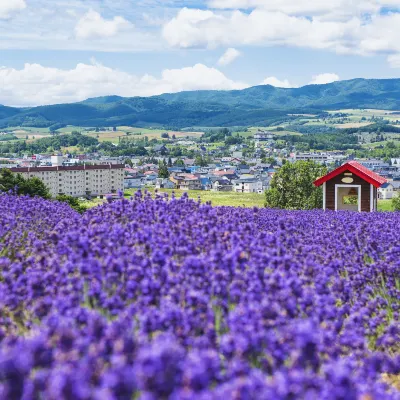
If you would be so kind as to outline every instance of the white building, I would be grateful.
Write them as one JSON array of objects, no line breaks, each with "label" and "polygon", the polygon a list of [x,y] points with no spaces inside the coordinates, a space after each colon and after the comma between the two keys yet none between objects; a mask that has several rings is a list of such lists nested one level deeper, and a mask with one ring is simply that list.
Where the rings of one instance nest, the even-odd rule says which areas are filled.
[{"label": "white building", "polygon": [[107,165],[56,166],[42,167],[11,168],[12,173],[19,173],[25,178],[37,177],[43,181],[49,189],[52,196],[55,197],[60,194],[69,195],[75,197],[80,197],[88,194],[95,196],[113,193],[124,188],[124,164],[109,164]]},{"label": "white building", "polygon": [[388,200],[386,199],[391,199],[396,196],[395,195],[394,187],[390,182],[386,182],[388,183],[384,183],[379,189],[378,187],[378,198],[381,199]]},{"label": "white building", "polygon": [[328,161],[328,157],[327,154],[323,153],[296,153],[295,156],[295,161],[313,161],[322,164],[326,163]]},{"label": "white building", "polygon": [[245,179],[237,179],[232,181],[233,185],[233,189],[232,190],[237,193],[262,193],[263,191],[263,185],[262,181],[255,178],[249,178]]}]

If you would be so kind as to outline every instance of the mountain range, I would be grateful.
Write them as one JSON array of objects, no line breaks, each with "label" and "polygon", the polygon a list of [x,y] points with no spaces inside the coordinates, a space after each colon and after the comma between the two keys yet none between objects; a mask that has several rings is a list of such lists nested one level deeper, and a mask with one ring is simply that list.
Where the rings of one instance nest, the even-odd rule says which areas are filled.
[{"label": "mountain range", "polygon": [[117,96],[109,96],[93,98],[77,103],[42,106],[27,108],[0,106],[0,128],[19,126],[47,127],[67,125],[90,127],[130,125],[144,127],[148,126],[170,128],[225,126],[237,126],[266,125],[290,118],[287,114],[304,113],[320,113],[324,111],[351,108],[365,108],[391,110],[400,110],[400,79],[354,79],[346,81],[340,81],[323,85],[309,85],[299,88],[284,89],[267,85],[257,86],[241,90],[227,91],[190,91],[147,97],[137,97],[125,98]]}]

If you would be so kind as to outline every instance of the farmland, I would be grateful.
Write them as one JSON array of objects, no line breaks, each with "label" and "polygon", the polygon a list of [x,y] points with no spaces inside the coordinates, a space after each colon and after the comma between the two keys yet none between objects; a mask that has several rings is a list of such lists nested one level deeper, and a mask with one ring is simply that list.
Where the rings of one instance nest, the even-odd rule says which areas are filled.
[{"label": "farmland", "polygon": [[[96,138],[101,142],[107,141],[117,143],[122,138],[128,138],[132,140],[144,139],[146,136],[149,140],[153,139],[162,140],[161,133],[168,133],[171,138],[174,134],[177,139],[198,138],[202,136],[203,132],[190,132],[176,131],[157,129],[149,129],[124,126],[118,127],[116,131],[113,131],[111,127],[106,130],[97,130],[88,128],[84,128],[76,126],[68,126],[57,130],[57,134],[69,134],[74,131],[77,131],[88,136]],[[20,140],[26,140],[30,142],[37,139],[52,136],[48,128],[24,127],[9,127],[6,131],[12,133]]]},{"label": "farmland", "polygon": [[186,197],[169,201],[159,195],[155,200],[136,193],[132,201],[126,199],[97,207],[80,216],[64,204],[44,200],[4,195],[0,197],[0,251],[2,255],[0,279],[0,395],[6,399],[32,398],[117,399],[298,399],[302,398],[399,399],[394,383],[400,373],[398,312],[400,294],[397,239],[400,214],[365,214],[312,211],[280,211],[200,205]]}]

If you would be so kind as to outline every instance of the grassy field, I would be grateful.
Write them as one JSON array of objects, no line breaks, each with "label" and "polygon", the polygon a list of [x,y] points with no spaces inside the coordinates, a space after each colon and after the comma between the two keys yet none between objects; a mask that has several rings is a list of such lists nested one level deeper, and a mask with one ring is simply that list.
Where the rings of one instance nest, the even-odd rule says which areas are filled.
[{"label": "grassy field", "polygon": [[[258,207],[263,207],[264,203],[264,194],[260,194],[254,193],[246,194],[231,192],[222,192],[200,191],[186,191],[167,189],[158,189],[158,193],[167,193],[170,197],[174,191],[176,197],[181,197],[185,193],[189,194],[189,198],[196,200],[200,199],[202,203],[211,201],[212,205],[217,206],[251,207],[257,206]],[[134,194],[136,190],[125,190],[125,196],[129,197]],[[154,195],[155,191],[154,189],[146,189]]]},{"label": "grassy field", "polygon": [[384,212],[387,211],[393,211],[392,202],[391,200],[378,200],[378,211]]},{"label": "grassy field", "polygon": [[[183,193],[187,193],[191,199],[197,200],[200,198],[201,203],[210,202],[214,206],[222,206],[245,207],[249,208],[254,207],[264,207],[264,203],[265,195],[254,193],[246,194],[230,192],[193,191],[186,191],[167,189],[158,189],[157,193],[167,193],[170,197],[174,191],[176,197],[182,197]],[[391,200],[378,200],[378,211],[382,212],[393,211]],[[84,205],[90,208],[94,207],[103,203],[106,200],[94,199],[93,200],[84,202]],[[129,198],[136,192],[135,188],[130,190],[125,190],[125,197]],[[155,189],[150,188],[145,189],[154,196],[155,192]]]},{"label": "grassy field", "polygon": [[[150,140],[155,139],[161,140],[161,134],[167,132],[170,136],[175,135],[176,139],[197,138],[202,136],[204,132],[186,132],[170,131],[162,129],[149,129],[124,126],[117,127],[117,131],[108,130],[97,132],[93,129],[69,125],[56,131],[60,134],[69,134],[73,131],[77,131],[88,136],[98,138],[100,142],[109,141],[114,143],[118,143],[120,137],[125,138],[129,138],[133,140],[146,137]],[[27,136],[29,142],[33,140],[51,136],[50,132],[48,128],[24,127],[11,127],[6,130],[14,134],[19,140],[26,140]]]}]

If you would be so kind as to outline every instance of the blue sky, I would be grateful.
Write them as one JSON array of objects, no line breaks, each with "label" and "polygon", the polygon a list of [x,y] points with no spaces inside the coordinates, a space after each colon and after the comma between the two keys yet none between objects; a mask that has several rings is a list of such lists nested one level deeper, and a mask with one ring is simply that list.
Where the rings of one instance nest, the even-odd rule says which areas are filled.
[{"label": "blue sky", "polygon": [[79,101],[89,97],[112,94],[127,96],[147,96],[167,92],[201,89],[238,89],[260,84],[270,84],[282,87],[294,87],[359,77],[370,78],[392,78],[400,76],[400,0],[392,0],[312,0],[112,0],[0,0],[0,104],[22,106]]}]

